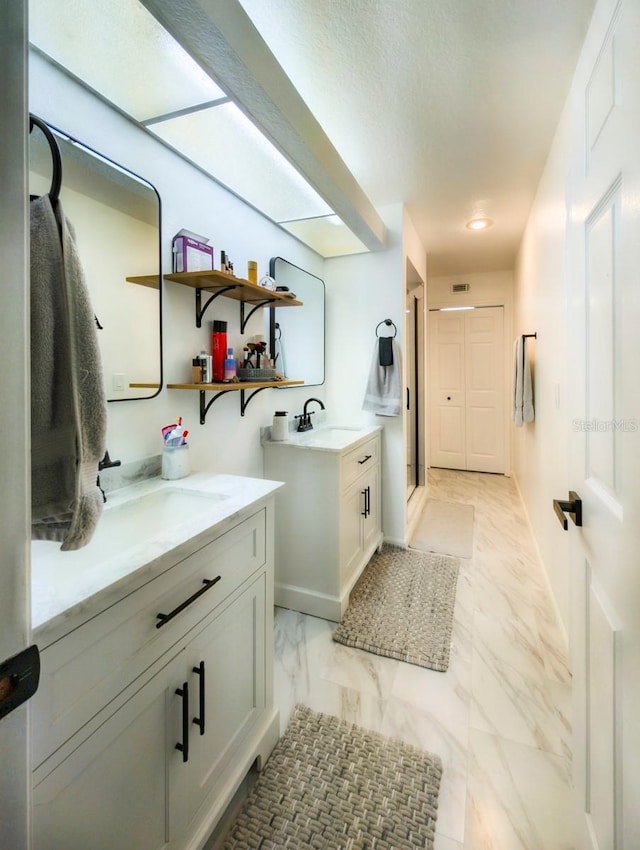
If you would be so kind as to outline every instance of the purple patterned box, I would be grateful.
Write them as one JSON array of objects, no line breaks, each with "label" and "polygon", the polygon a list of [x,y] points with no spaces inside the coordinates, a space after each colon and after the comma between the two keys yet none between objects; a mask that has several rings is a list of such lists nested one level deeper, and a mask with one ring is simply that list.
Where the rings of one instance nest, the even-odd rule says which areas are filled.
[{"label": "purple patterned box", "polygon": [[213,247],[199,240],[183,234],[178,234],[173,239],[173,272],[207,271],[214,269],[214,251]]}]

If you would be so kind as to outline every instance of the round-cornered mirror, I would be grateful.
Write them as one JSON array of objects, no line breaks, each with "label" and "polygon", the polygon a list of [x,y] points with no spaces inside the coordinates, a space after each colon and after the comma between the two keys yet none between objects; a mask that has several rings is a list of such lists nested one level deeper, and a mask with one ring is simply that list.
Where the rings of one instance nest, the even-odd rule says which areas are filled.
[{"label": "round-cornered mirror", "polygon": [[[77,244],[98,326],[106,398],[110,402],[150,398],[158,394],[162,386],[161,277],[160,243],[161,235],[161,209],[159,196],[152,184],[51,126],[62,157],[62,184],[60,199],[64,212],[75,230]],[[30,195],[42,195],[49,191],[51,179],[51,151],[42,133],[35,127],[30,135]]]},{"label": "round-cornered mirror", "polygon": [[278,286],[286,286],[304,306],[287,309],[269,309],[269,339],[271,352],[278,356],[275,367],[286,376],[294,380],[303,380],[306,386],[322,385],[325,379],[325,286],[321,279],[280,257],[270,260],[270,274]]}]

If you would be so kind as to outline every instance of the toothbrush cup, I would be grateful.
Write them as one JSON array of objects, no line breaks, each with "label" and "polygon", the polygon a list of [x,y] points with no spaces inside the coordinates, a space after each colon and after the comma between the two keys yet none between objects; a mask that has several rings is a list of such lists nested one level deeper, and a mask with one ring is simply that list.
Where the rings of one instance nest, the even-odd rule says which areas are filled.
[{"label": "toothbrush cup", "polygon": [[188,444],[184,443],[183,445],[173,446],[164,446],[162,455],[161,478],[167,480],[175,480],[183,478],[189,475],[190,470]]}]

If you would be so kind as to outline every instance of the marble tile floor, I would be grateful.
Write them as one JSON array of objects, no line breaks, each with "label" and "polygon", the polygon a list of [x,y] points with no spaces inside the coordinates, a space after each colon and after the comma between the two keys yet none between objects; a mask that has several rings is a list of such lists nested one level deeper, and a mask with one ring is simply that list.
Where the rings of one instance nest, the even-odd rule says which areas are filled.
[{"label": "marble tile floor", "polygon": [[571,730],[570,725],[571,684],[564,639],[539,565],[514,482],[502,476],[444,470],[429,471],[429,497],[475,505],[474,558],[462,559],[457,594],[450,666],[444,674],[332,643],[333,623],[292,611],[276,608],[275,631],[275,696],[284,732],[293,706],[298,702],[437,753],[443,759],[444,772],[440,791],[435,850],[571,850],[570,819]]}]

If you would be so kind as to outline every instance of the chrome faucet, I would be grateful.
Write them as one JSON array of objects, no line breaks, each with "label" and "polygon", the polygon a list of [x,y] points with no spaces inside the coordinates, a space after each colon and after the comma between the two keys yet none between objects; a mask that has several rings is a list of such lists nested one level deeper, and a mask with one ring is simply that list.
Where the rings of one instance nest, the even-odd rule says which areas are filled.
[{"label": "chrome faucet", "polygon": [[323,403],[320,399],[314,398],[310,398],[305,401],[303,409],[303,414],[294,417],[299,420],[297,431],[300,432],[304,432],[313,428],[310,418],[313,412],[308,412],[307,407],[312,402],[317,402],[322,410],[326,409]]}]

